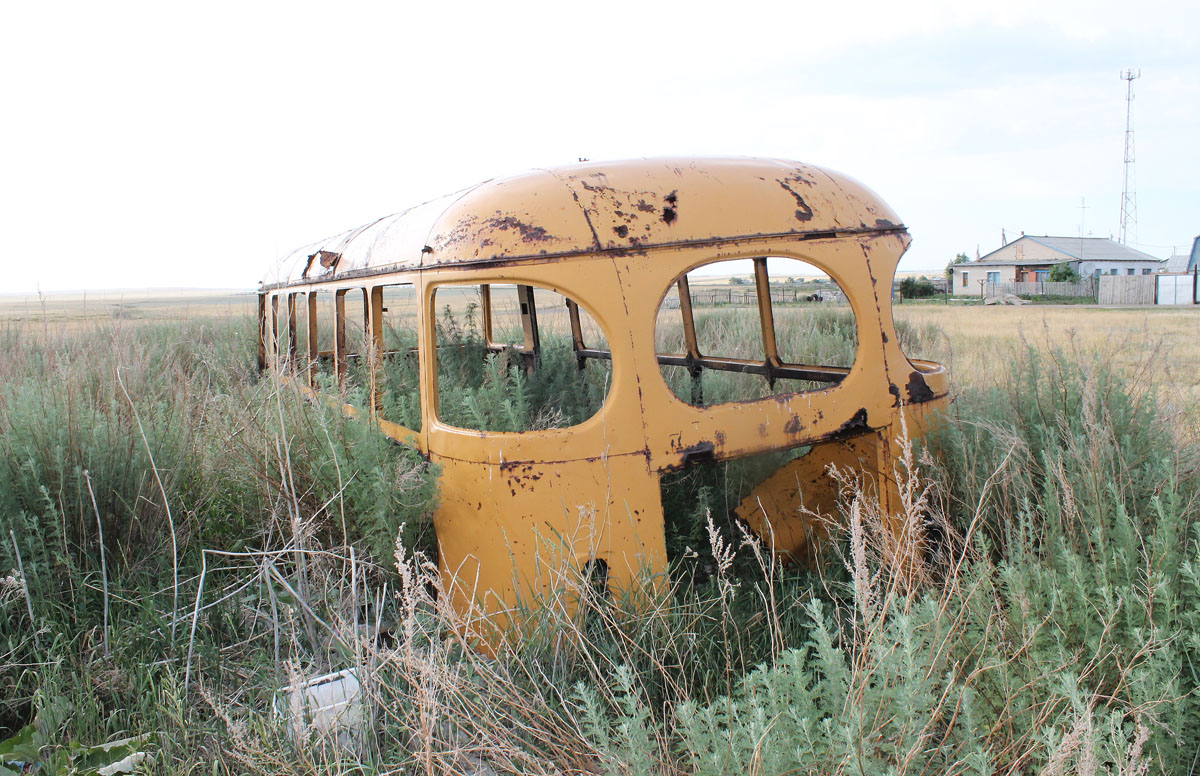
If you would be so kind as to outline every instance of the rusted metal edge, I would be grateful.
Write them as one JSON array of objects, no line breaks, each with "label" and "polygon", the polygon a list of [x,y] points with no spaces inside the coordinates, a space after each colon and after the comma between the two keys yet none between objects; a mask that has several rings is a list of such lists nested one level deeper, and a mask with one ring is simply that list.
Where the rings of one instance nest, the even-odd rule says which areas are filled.
[{"label": "rusted metal edge", "polygon": [[[607,453],[603,455],[554,460],[536,459],[520,460],[482,461],[439,454],[431,456],[440,460],[448,460],[472,464],[496,466],[503,470],[535,465],[540,467],[581,462],[589,462],[630,457],[641,457],[648,458],[650,454],[645,448],[622,453]],[[531,433],[529,432],[479,432],[480,435],[503,434],[514,435]],[[446,428],[474,433],[470,430],[460,429],[448,425]]]},{"label": "rusted metal edge", "polygon": [[593,248],[553,253],[521,254],[516,256],[430,264],[422,266],[401,262],[353,270],[328,278],[303,279],[259,286],[258,293],[293,287],[305,287],[334,284],[344,281],[396,273],[420,274],[426,271],[468,270],[484,268],[500,268],[529,263],[533,264],[589,255],[622,257],[643,254],[650,251],[741,242],[769,241],[784,238],[801,241],[807,241],[860,236],[870,236],[908,233],[904,224],[889,228],[866,228],[804,232],[784,232],[730,236],[608,248]]},{"label": "rusted metal edge", "polygon": [[804,380],[816,382],[839,383],[850,373],[851,368],[818,365],[795,364],[783,362],[778,365],[770,364],[763,361],[752,361],[747,359],[719,358],[701,356],[696,358],[681,354],[656,354],[659,365],[687,367],[697,366],[717,371],[726,371],[767,376],[773,375],[777,378]]},{"label": "rusted metal edge", "polygon": [[[866,423],[866,410],[860,409],[838,429],[814,438],[799,437],[771,447],[771,451],[785,451],[804,446],[813,446],[825,442],[843,440],[880,432],[889,427],[887,423],[877,426],[871,426]],[[655,470],[662,473],[681,471],[696,463],[710,461],[717,462],[746,457],[746,454],[730,456],[716,454],[716,446],[710,441],[702,441],[682,450],[675,451],[681,456],[675,461],[665,462]]]}]

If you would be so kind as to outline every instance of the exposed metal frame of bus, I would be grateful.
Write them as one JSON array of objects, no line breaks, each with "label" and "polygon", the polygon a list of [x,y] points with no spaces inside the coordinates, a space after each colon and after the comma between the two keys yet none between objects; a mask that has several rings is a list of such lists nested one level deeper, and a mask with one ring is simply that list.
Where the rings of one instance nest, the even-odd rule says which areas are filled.
[{"label": "exposed metal frame of bus", "polygon": [[[442,469],[442,503],[434,518],[444,582],[454,605],[470,618],[472,635],[493,646],[566,565],[605,560],[614,588],[661,587],[666,564],[658,481],[660,474],[696,463],[806,446],[812,449],[764,481],[735,511],[784,558],[803,557],[821,537],[812,513],[835,514],[839,489],[825,470],[832,464],[856,472],[895,521],[896,563],[909,564],[920,550],[912,527],[903,521],[894,468],[902,436],[922,434],[948,398],[946,369],[932,362],[909,359],[900,351],[891,319],[890,283],[909,236],[892,211],[859,183],[818,168],[770,160],[669,160],[584,165],[483,184],[454,199],[402,261],[373,252],[366,267],[341,269],[344,246],[386,221],[382,219],[314,249],[303,263],[303,277],[263,283],[260,293],[260,363],[302,375],[300,385],[312,391],[319,362],[332,359],[339,386],[345,382],[349,362],[368,359],[368,419],[392,439],[416,446]],[[590,358],[612,362],[610,396],[596,416],[576,427],[519,433],[483,432],[449,427],[438,419],[433,297],[446,284],[480,286],[487,351],[516,351],[534,371],[540,351],[533,287],[549,288],[566,296],[575,358],[581,369]],[[838,282],[858,322],[858,356],[851,368],[784,362],[778,353],[766,256],[797,258],[819,266]],[[727,358],[703,353],[698,343],[687,271],[708,262],[743,258],[752,260],[764,359]],[[418,360],[423,421],[419,432],[382,418],[375,368],[393,352],[383,350],[383,287],[409,283],[417,301]],[[816,383],[823,387],[710,407],[699,401],[699,375],[707,369]],[[515,284],[522,303],[522,343],[494,342],[489,288],[494,284]],[[672,288],[679,294],[685,353],[656,353],[652,343],[657,311]],[[363,292],[365,353],[346,353],[346,295],[355,289]],[[693,379],[692,406],[674,397],[656,374],[663,365],[687,368]],[[317,293],[332,293],[335,319],[333,350],[319,349]],[[581,304],[607,335],[607,348],[588,347],[579,318]],[[278,354],[280,296],[286,297],[288,348]],[[307,304],[307,336],[296,327],[299,305]],[[630,244],[604,244],[606,228]],[[307,277],[319,253],[325,275]],[[711,233],[719,223],[753,227]],[[570,249],[532,251],[546,244]],[[307,360],[298,352],[307,339]]]}]

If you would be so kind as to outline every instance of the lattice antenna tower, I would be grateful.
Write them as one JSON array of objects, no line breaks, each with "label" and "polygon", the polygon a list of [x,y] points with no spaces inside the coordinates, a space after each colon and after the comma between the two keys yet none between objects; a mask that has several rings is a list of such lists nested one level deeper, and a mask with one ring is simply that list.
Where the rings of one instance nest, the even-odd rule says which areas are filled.
[{"label": "lattice antenna tower", "polygon": [[1132,124],[1132,105],[1133,95],[1132,84],[1134,80],[1140,77],[1140,70],[1129,69],[1122,72],[1120,78],[1127,81],[1127,117],[1124,147],[1124,170],[1120,220],[1119,243],[1126,244],[1129,225],[1136,225],[1137,217],[1134,172],[1135,151],[1134,142],[1134,132]]}]

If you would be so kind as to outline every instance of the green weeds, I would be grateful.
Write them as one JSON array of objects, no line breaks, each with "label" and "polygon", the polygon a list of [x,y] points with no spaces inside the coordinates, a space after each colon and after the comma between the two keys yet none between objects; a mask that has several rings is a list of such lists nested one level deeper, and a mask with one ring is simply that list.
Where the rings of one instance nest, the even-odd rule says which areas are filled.
[{"label": "green weeds", "polygon": [[[1188,773],[1200,752],[1200,530],[1196,451],[1180,446],[1155,398],[1151,367],[1124,381],[1099,356],[1067,347],[1047,357],[1015,348],[1006,384],[986,389],[961,386],[949,416],[896,471],[926,553],[915,575],[896,571],[879,507],[847,478],[839,539],[814,568],[779,568],[726,514],[746,488],[783,459],[750,460],[674,474],[663,487],[674,569],[661,597],[604,594],[601,568],[568,573],[509,649],[489,659],[461,637],[471,627],[441,593],[428,517],[436,500],[436,471],[366,427],[250,369],[253,326],[242,322],[110,328],[63,336],[10,328],[0,332],[0,740],[0,768],[26,768],[35,730],[37,759],[82,772],[87,749],[70,741],[116,742],[153,755],[136,767],[154,773],[764,773]],[[518,358],[487,356],[464,338],[460,359],[445,359],[462,389],[444,399],[443,416],[509,430],[575,422],[595,411],[607,388],[603,371],[578,372],[570,346],[547,337],[543,357],[555,376],[534,384]],[[356,672],[362,727],[333,733],[287,700],[311,676],[347,668]],[[853,326],[835,312],[812,317],[800,336],[829,360],[853,353]],[[399,353],[385,408],[411,420],[411,358]],[[750,331],[734,316],[714,323],[732,343]],[[901,330],[909,351],[938,333]]]}]

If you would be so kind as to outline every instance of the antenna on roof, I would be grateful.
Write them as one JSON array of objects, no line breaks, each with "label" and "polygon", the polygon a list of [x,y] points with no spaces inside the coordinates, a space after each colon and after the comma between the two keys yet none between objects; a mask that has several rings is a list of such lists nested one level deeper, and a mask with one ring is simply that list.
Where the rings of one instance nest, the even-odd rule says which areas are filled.
[{"label": "antenna on roof", "polygon": [[1007,245],[1007,240],[1006,233],[1004,228],[1002,228],[1002,247]]},{"label": "antenna on roof", "polygon": [[1125,133],[1124,152],[1124,174],[1120,221],[1120,235],[1119,242],[1124,245],[1127,241],[1127,229],[1130,223],[1136,225],[1136,194],[1132,187],[1133,183],[1133,164],[1135,160],[1134,145],[1134,136],[1132,124],[1132,103],[1133,97],[1132,84],[1134,80],[1140,77],[1140,69],[1136,70],[1129,69],[1122,72],[1120,78],[1127,81],[1127,124]]}]

